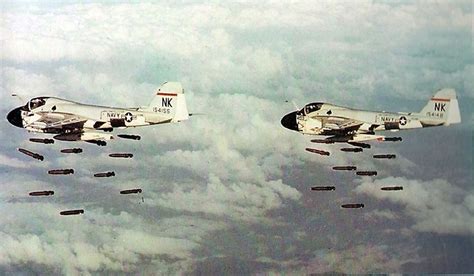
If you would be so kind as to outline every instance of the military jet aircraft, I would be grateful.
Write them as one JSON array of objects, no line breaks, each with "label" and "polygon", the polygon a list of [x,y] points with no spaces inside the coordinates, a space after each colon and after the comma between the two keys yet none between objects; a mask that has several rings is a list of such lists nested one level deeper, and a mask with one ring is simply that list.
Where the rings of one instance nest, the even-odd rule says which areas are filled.
[{"label": "military jet aircraft", "polygon": [[30,100],[26,105],[13,109],[7,116],[7,120],[13,125],[34,132],[55,134],[54,139],[66,141],[85,141],[105,146],[107,140],[113,139],[113,135],[103,132],[111,132],[115,127],[119,129],[183,121],[189,118],[183,89],[181,84],[177,82],[165,82],[158,89],[149,106],[136,108],[118,108],[83,104],[63,99],[52,97],[37,97]]},{"label": "military jet aircraft", "polygon": [[284,116],[281,120],[281,124],[286,128],[308,135],[321,135],[326,137],[320,140],[312,140],[312,142],[328,143],[341,142],[356,142],[374,140],[384,141],[386,137],[382,135],[376,135],[375,132],[387,130],[394,131],[427,127],[441,126],[460,123],[461,119],[456,92],[452,89],[445,88],[436,92],[426,105],[420,112],[398,113],[370,111],[361,110],[343,107],[327,103],[317,102],[308,104],[301,110],[292,112]]}]

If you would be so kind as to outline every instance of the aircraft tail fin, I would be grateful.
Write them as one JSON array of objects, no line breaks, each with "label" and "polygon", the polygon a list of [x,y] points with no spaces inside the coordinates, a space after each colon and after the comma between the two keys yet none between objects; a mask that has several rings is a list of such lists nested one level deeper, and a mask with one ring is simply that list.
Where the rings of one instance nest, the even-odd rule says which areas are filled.
[{"label": "aircraft tail fin", "polygon": [[450,88],[445,88],[436,92],[434,96],[430,99],[425,107],[421,110],[420,114],[431,119],[435,121],[443,121],[444,125],[456,124],[461,122],[461,118],[460,113],[458,102],[455,90]]},{"label": "aircraft tail fin", "polygon": [[171,117],[172,121],[175,122],[186,120],[189,118],[189,114],[187,108],[184,92],[181,83],[177,82],[165,82],[157,89],[156,94],[147,109],[148,111],[163,115]]}]

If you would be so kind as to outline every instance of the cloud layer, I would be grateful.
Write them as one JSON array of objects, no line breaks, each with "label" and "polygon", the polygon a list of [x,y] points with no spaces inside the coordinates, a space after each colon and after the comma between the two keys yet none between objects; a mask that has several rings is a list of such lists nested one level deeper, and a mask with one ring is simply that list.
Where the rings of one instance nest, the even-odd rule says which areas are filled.
[{"label": "cloud layer", "polygon": [[[405,208],[405,213],[414,219],[415,223],[412,228],[418,231],[445,234],[449,233],[453,234],[474,235],[474,198],[473,194],[457,187],[444,180],[438,179],[430,181],[423,181],[411,180],[401,177],[390,177],[373,181],[364,182],[356,188],[356,192],[368,194],[376,198],[386,200],[403,205]],[[382,186],[403,186],[403,191],[396,193],[385,192],[380,190]],[[384,215],[387,219],[391,219],[392,215],[388,214]],[[382,213],[376,213],[379,217]]]},{"label": "cloud layer", "polygon": [[[202,3],[184,4],[157,3],[129,4],[7,4],[2,12],[1,37],[2,80],[0,87],[0,110],[5,114],[20,103],[10,97],[11,92],[20,94],[25,100],[33,96],[50,95],[93,104],[136,107],[148,104],[156,87],[165,81],[174,80],[183,82],[190,112],[206,114],[180,124],[132,130],[143,138],[140,142],[116,140],[104,148],[76,143],[85,149],[82,155],[63,155],[58,150],[73,144],[38,145],[25,142],[31,135],[0,121],[0,144],[1,209],[4,214],[0,220],[0,271],[17,272],[28,270],[56,273],[144,272],[168,274],[205,271],[218,273],[223,266],[236,274],[281,271],[306,273],[321,272],[424,272],[404,270],[406,262],[420,263],[421,234],[455,235],[472,242],[473,190],[469,185],[472,181],[472,106],[474,99],[472,72],[472,7],[470,2],[390,3],[366,1],[356,3],[338,2],[307,2],[281,3],[272,1],[264,3],[213,4]],[[427,130],[403,134],[404,144],[374,145],[372,151],[397,153],[397,161],[390,163],[372,160],[369,155],[348,155],[339,152],[338,146],[320,146],[332,152],[331,158],[320,158],[304,151],[310,140],[282,128],[279,122],[282,116],[293,109],[292,99],[300,106],[310,101],[329,101],[343,105],[380,110],[415,111],[440,87],[452,87],[457,90],[465,123],[445,129]],[[351,174],[332,174],[330,166],[356,163],[360,168],[378,168],[380,180],[357,179]],[[48,177],[46,169],[72,166],[76,171],[74,177]],[[358,212],[341,212],[339,205],[350,201],[365,201],[367,208]],[[18,155],[17,146],[42,153],[46,159],[43,163]],[[31,199],[26,196],[29,191],[46,188],[57,191],[53,198]],[[336,192],[329,194],[308,193],[309,187],[318,184],[335,184]],[[403,193],[381,193],[378,187],[393,182],[404,184]],[[106,154],[115,151],[131,151],[136,158],[130,160],[110,160]],[[83,207],[86,211],[82,217],[58,217],[59,210]],[[123,197],[118,194],[119,189],[142,187],[144,196]],[[116,170],[117,177],[102,181],[91,177],[94,172]],[[456,272],[472,272],[468,266]],[[456,268],[447,265],[446,273]]]}]

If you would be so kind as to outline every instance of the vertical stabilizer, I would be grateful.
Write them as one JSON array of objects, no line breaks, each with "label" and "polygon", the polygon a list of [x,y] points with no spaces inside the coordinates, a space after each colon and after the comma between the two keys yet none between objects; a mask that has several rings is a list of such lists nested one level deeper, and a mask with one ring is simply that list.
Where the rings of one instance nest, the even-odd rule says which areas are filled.
[{"label": "vertical stabilizer", "polygon": [[443,121],[445,125],[460,123],[461,119],[459,107],[457,98],[455,90],[450,88],[446,88],[436,92],[434,96],[430,100],[420,113],[422,116],[427,117],[436,121]]},{"label": "vertical stabilizer", "polygon": [[173,122],[177,122],[185,120],[189,118],[184,92],[181,83],[177,82],[165,82],[156,90],[156,95],[151,102],[147,110],[164,116],[165,117],[170,117]]}]

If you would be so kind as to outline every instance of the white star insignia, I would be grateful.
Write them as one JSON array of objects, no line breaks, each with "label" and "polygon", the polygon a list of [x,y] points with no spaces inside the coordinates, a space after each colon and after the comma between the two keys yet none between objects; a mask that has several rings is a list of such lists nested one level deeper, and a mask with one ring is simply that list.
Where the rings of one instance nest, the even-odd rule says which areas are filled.
[{"label": "white star insignia", "polygon": [[405,125],[407,123],[407,119],[405,117],[401,117],[400,120],[400,125]]},{"label": "white star insignia", "polygon": [[130,113],[126,113],[125,115],[125,119],[127,122],[131,122],[133,118],[132,114]]}]

